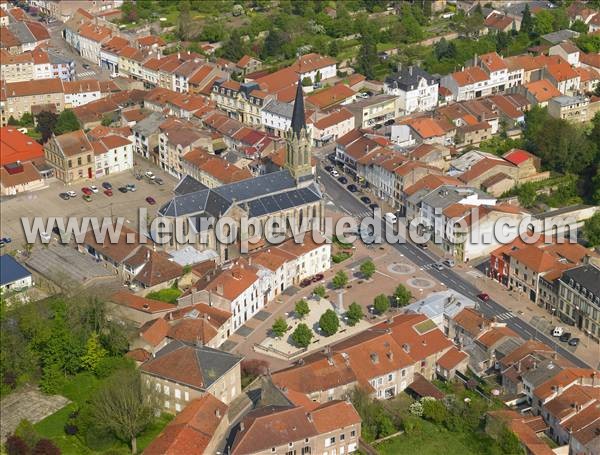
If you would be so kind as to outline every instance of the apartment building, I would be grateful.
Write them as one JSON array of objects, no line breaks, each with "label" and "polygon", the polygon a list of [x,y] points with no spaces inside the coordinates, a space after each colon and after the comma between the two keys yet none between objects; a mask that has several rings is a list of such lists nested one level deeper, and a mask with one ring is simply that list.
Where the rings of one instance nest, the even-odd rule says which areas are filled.
[{"label": "apartment building", "polygon": [[355,128],[355,118],[351,111],[344,108],[342,108],[315,121],[314,123],[312,135],[314,146],[319,147],[337,141],[337,139],[343,136]]},{"label": "apartment building", "polygon": [[586,264],[578,267],[571,268],[563,273],[559,280],[558,294],[559,298],[558,311],[559,315],[565,317],[590,337],[595,342],[600,342],[600,288],[598,284],[600,281],[600,268],[592,264]]},{"label": "apartment building", "polygon": [[398,72],[386,77],[384,85],[384,93],[388,95],[393,95],[399,97],[399,107],[401,115],[406,115],[416,112],[420,112],[432,110],[437,106],[438,101],[439,79],[431,75],[419,67],[410,66],[406,68],[399,67]]},{"label": "apartment building", "polygon": [[224,184],[236,182],[247,179],[252,177],[252,173],[248,169],[244,169],[237,167],[221,157],[217,156],[202,148],[195,148],[183,156],[181,164],[183,173],[192,177],[202,184],[209,188],[214,188]]},{"label": "apartment building", "polygon": [[30,113],[33,106],[54,105],[57,111],[61,112],[64,108],[64,96],[62,83],[60,79],[43,79],[43,80],[6,83],[0,89],[3,93],[0,97],[5,100],[3,112],[6,119],[12,116],[19,120],[25,112]]},{"label": "apartment building", "polygon": [[346,105],[345,108],[352,112],[355,118],[355,124],[357,128],[372,128],[376,125],[383,125],[387,120],[392,120],[399,116],[400,108],[400,102],[398,97],[391,95],[380,94],[382,95],[375,95],[369,98],[354,102]]},{"label": "apartment building", "polygon": [[337,61],[330,57],[324,56],[314,53],[310,53],[305,55],[300,56],[298,60],[289,67],[297,74],[299,79],[301,80],[308,78],[314,83],[318,81],[317,73],[320,73],[320,80],[323,81],[335,77],[337,74]]},{"label": "apartment building", "polygon": [[184,409],[189,402],[209,394],[226,404],[231,403],[241,392],[241,358],[232,354],[205,346],[199,346],[174,340],[169,343],[151,358],[140,366],[142,380],[148,383],[160,396],[162,407],[166,412],[177,413]]},{"label": "apartment building", "polygon": [[97,178],[125,171],[133,168],[133,142],[122,136],[115,134],[110,134],[91,142],[95,155],[95,177]]},{"label": "apartment building", "polygon": [[210,135],[201,131],[188,122],[177,119],[171,118],[159,125],[158,150],[159,163],[162,169],[179,179],[183,174],[181,163],[182,157],[197,146],[206,147],[210,146],[211,140]]},{"label": "apartment building", "polygon": [[34,78],[34,64],[31,52],[19,54],[12,54],[0,48],[1,67],[1,78],[5,83],[30,81]]},{"label": "apartment building", "polygon": [[99,80],[82,80],[63,82],[64,98],[64,105],[65,109],[71,109],[100,99],[102,96]]},{"label": "apartment building", "polygon": [[262,124],[261,112],[266,103],[272,99],[265,91],[261,90],[257,82],[239,83],[232,80],[217,80],[212,87],[211,99],[215,101],[218,108],[224,111],[231,117],[249,125],[258,127]]},{"label": "apartment building", "polygon": [[582,96],[566,96],[562,95],[551,99],[548,103],[548,112],[552,117],[565,120],[576,123],[579,123],[588,121],[588,116],[589,98]]}]

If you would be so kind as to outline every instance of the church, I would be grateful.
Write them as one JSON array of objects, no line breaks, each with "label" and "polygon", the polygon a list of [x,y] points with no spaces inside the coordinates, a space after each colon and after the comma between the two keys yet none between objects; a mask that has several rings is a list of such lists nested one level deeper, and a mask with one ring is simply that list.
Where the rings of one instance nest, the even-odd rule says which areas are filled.
[{"label": "church", "polygon": [[[284,169],[252,178],[214,188],[206,188],[190,177],[184,177],[175,189],[175,196],[158,210],[158,215],[164,219],[172,220],[183,226],[184,233],[193,235],[196,239],[193,246],[200,250],[212,249],[218,253],[222,263],[239,256],[242,251],[241,246],[244,241],[257,245],[264,244],[264,238],[256,238],[251,228],[249,233],[239,233],[235,241],[221,242],[215,232],[216,221],[223,217],[235,220],[238,226],[243,218],[247,218],[249,224],[259,223],[263,226],[272,218],[287,220],[288,232],[286,236],[291,237],[290,223],[296,223],[297,227],[304,226],[304,231],[311,231],[314,225],[322,231],[324,220],[324,209],[321,191],[312,173],[311,158],[311,138],[305,122],[304,103],[302,86],[299,80],[295,99],[291,126],[286,135],[286,155]],[[185,245],[180,245],[172,235],[169,244],[170,248],[178,248]],[[211,219],[215,221],[211,226],[207,221]]]}]

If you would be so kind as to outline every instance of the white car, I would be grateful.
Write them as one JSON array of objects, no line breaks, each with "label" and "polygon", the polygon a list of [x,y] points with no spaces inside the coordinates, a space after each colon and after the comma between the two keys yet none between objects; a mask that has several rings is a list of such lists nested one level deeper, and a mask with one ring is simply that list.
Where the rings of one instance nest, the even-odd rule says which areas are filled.
[{"label": "white car", "polygon": [[93,185],[92,185],[88,187],[93,193],[98,193],[98,191],[99,191],[97,186]]},{"label": "white car", "polygon": [[146,177],[152,180],[156,179],[155,178],[155,175],[150,171],[146,171],[145,174]]},{"label": "white car", "polygon": [[336,178],[340,176],[338,175],[340,175],[338,171],[334,169],[335,170],[332,170],[330,174],[332,174],[330,175]]},{"label": "white car", "polygon": [[554,328],[552,334],[553,337],[560,337],[564,332],[564,328],[559,326],[558,326]]},{"label": "white car", "polygon": [[72,191],[67,191],[66,193],[69,197],[73,198],[77,197],[77,196],[76,192],[71,190]]},{"label": "white car", "polygon": [[386,221],[392,224],[394,224],[397,222],[397,218],[396,215],[390,212],[387,212],[384,216]]}]

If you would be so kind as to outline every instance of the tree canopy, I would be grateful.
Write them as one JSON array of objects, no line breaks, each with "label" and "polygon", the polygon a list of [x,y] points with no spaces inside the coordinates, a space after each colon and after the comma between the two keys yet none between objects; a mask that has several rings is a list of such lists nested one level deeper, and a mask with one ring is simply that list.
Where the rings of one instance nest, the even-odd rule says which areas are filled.
[{"label": "tree canopy", "polygon": [[364,315],[363,309],[360,305],[353,301],[350,305],[346,314],[348,321],[348,325],[352,326],[356,325],[359,321],[363,319]]},{"label": "tree canopy", "polygon": [[376,311],[380,314],[384,313],[389,309],[390,305],[388,296],[384,294],[379,294],[381,295],[376,296],[374,300],[374,307]]},{"label": "tree canopy", "polygon": [[319,320],[319,326],[326,336],[330,336],[334,334],[338,331],[340,323],[337,314],[332,310],[328,308],[321,316]]},{"label": "tree canopy", "polygon": [[293,332],[291,336],[292,340],[296,343],[297,346],[302,347],[308,347],[314,335],[311,329],[304,323],[300,323]]}]

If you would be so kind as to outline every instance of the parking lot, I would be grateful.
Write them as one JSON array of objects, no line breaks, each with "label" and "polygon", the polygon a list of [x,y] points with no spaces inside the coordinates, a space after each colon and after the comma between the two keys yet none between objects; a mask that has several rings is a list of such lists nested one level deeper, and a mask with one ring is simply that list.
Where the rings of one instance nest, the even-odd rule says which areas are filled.
[{"label": "parking lot", "polygon": [[[124,217],[126,225],[137,230],[138,222],[138,208],[147,207],[150,218],[156,214],[157,209],[172,197],[172,190],[177,180],[158,169],[152,168],[152,172],[164,181],[163,185],[152,183],[145,178],[137,181],[132,170],[93,180],[84,180],[72,185],[66,185],[58,181],[52,181],[48,188],[38,191],[25,193],[2,199],[1,208],[2,215],[0,225],[0,233],[2,237],[11,237],[13,242],[6,247],[7,250],[22,248],[25,240],[21,217],[32,219],[36,217],[41,217],[45,220],[49,217],[62,217],[66,219],[70,217]],[[86,202],[83,198],[82,188],[96,185],[99,191],[91,196],[91,202]],[[113,185],[113,196],[109,197],[103,193],[102,183],[107,181]],[[127,184],[136,184],[136,192],[121,193],[118,188]],[[74,191],[77,195],[74,199],[64,200],[60,198],[59,194],[68,191]],[[156,200],[156,205],[151,205],[145,200],[149,196]],[[143,172],[147,168],[139,168],[136,172]]]}]

